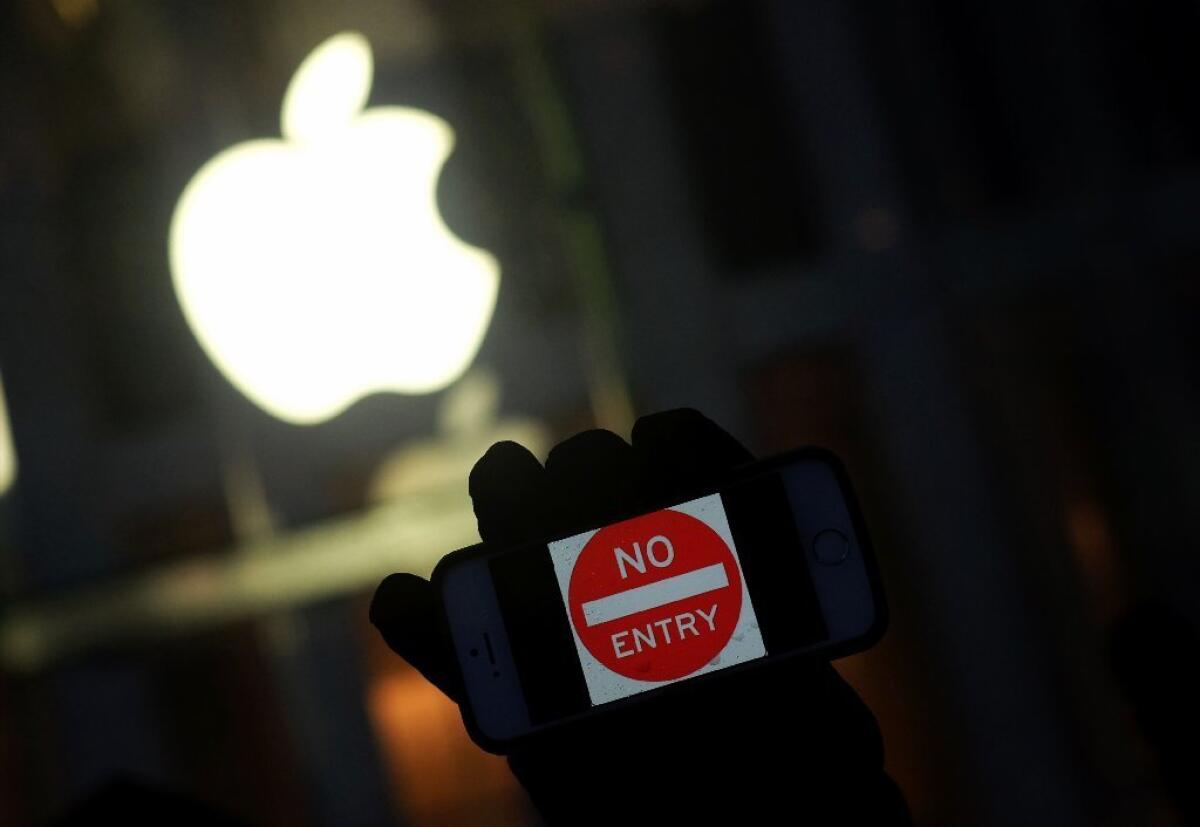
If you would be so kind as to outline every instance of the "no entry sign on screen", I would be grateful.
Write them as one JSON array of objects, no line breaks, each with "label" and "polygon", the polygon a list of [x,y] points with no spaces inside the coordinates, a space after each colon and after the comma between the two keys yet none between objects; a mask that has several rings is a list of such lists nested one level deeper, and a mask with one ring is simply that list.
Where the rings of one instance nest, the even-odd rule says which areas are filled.
[{"label": "no entry sign on screen", "polygon": [[720,495],[712,495],[548,544],[592,703],[604,703],[674,681],[764,656],[765,650]]}]

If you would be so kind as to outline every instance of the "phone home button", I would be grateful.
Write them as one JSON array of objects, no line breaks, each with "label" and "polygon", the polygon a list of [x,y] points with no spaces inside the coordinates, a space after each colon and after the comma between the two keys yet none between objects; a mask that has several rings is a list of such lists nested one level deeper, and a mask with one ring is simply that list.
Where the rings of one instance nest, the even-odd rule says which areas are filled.
[{"label": "phone home button", "polygon": [[821,565],[839,565],[849,556],[849,542],[846,536],[834,529],[828,529],[819,533],[814,539],[812,549],[813,556]]}]

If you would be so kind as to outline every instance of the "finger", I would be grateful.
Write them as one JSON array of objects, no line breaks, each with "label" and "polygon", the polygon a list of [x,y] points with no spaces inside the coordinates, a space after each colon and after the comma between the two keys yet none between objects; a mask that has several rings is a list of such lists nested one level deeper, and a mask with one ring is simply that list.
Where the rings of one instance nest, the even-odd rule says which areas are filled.
[{"label": "finger", "polygon": [[603,522],[632,509],[639,503],[643,485],[631,446],[613,432],[597,429],[580,433],[557,445],[547,458],[546,471],[554,511],[553,526],[556,531],[574,530]]},{"label": "finger", "polygon": [[632,433],[633,448],[647,483],[655,488],[655,495],[664,496],[717,483],[728,470],[751,460],[753,456],[740,442],[715,423],[694,409],[676,409],[642,417],[635,423]]},{"label": "finger", "polygon": [[369,612],[370,621],[375,626],[391,649],[415,668],[427,679],[453,700],[457,701],[460,697],[458,676],[439,630],[435,594],[430,582],[411,574],[391,574],[381,582],[372,599]]},{"label": "finger", "polygon": [[513,441],[495,443],[474,466],[469,479],[469,491],[472,498],[480,535],[484,542],[501,546],[536,538],[544,534],[548,511],[548,482],[545,470],[529,450]]}]

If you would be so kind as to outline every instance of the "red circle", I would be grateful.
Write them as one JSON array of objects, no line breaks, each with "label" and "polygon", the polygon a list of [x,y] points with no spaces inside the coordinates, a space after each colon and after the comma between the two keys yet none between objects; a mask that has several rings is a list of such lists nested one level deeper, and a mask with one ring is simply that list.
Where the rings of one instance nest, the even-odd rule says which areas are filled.
[{"label": "red circle", "polygon": [[[569,612],[579,640],[604,667],[629,678],[647,681],[668,681],[694,673],[717,657],[736,629],[742,602],[741,575],[732,550],[708,524],[691,515],[667,509],[601,528],[587,543],[574,564],[568,591]],[[584,604],[642,586],[716,565],[722,566],[728,585],[588,626],[583,609]]]}]

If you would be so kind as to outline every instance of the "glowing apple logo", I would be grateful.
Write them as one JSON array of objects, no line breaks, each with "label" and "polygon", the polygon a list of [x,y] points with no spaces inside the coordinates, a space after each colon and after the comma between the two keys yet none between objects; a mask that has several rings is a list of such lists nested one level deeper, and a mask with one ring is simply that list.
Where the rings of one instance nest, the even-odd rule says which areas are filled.
[{"label": "glowing apple logo", "polygon": [[500,275],[495,257],[456,238],[440,219],[435,196],[436,181],[455,139],[448,123],[424,111],[401,107],[364,108],[372,81],[372,51],[362,34],[342,33],[324,42],[303,61],[290,82],[282,106],[282,140],[254,140],[230,148],[206,163],[182,191],[170,229],[170,259],[175,289],[192,330],[211,359],[235,386],[266,411],[286,421],[308,424],[326,420],[369,393],[386,390],[414,394],[438,391],[459,377],[475,356],[494,309]]}]

